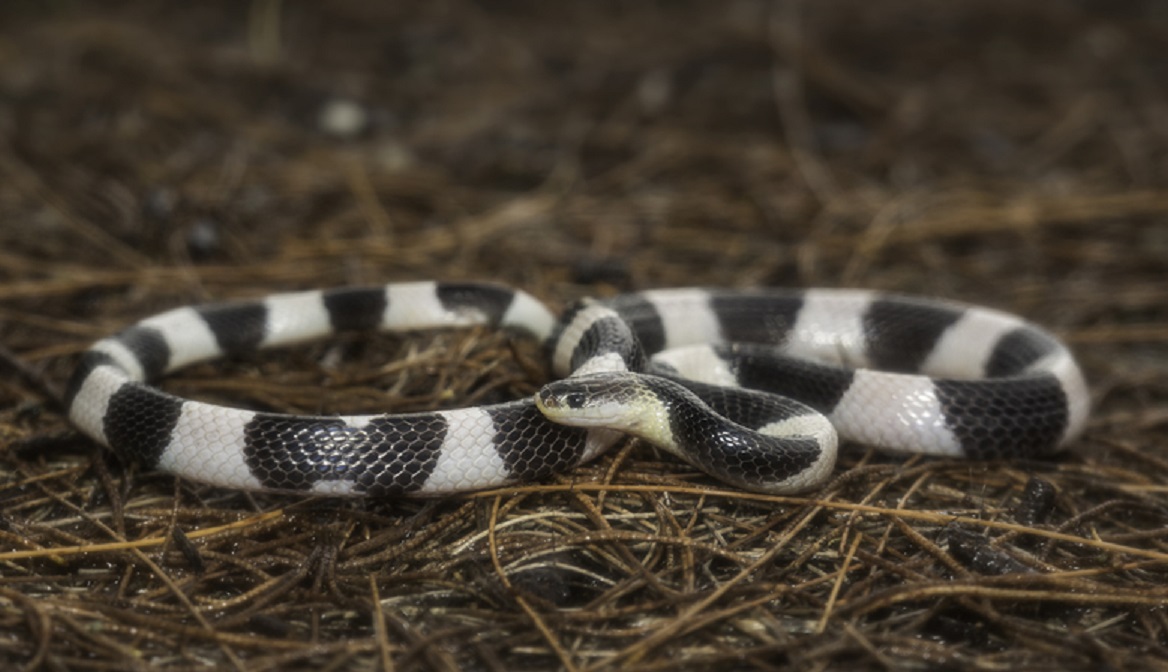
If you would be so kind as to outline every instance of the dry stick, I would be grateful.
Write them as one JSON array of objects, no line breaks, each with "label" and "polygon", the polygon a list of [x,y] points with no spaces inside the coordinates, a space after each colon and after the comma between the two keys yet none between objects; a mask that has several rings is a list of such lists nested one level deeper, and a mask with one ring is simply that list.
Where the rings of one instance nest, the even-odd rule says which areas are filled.
[{"label": "dry stick", "polygon": [[[243,663],[226,642],[221,640],[218,632],[195,605],[181,588],[164,570],[137,547],[130,547],[129,552],[149,569],[178,601],[183,604],[198,624],[200,633],[218,644],[223,653],[236,670],[244,671]],[[122,537],[121,533],[112,529],[101,521],[89,516],[53,492],[42,488],[47,496],[74,510],[106,534],[115,538]],[[168,539],[169,535],[160,538],[164,544]]]},{"label": "dry stick", "polygon": [[384,614],[381,604],[381,600],[375,574],[371,572],[369,576],[370,589],[373,600],[375,630],[381,662],[383,672],[393,672],[394,668],[390,650]]},{"label": "dry stick", "polygon": [[499,555],[495,531],[502,497],[497,496],[493,501],[488,530],[488,537],[491,559],[497,574],[504,585],[512,594],[516,601],[532,621],[560,660],[565,669],[569,672],[577,672],[577,668],[568,652],[540,616],[524,597],[517,592],[503,569]]},{"label": "dry stick", "polygon": [[923,521],[943,525],[961,524],[992,529],[1017,532],[1083,545],[1102,550],[1144,557],[1168,563],[1168,553],[1132,547],[1096,539],[1088,538],[1011,523],[981,519],[968,516],[902,509],[896,509],[813,498],[793,496],[784,496],[697,487],[684,487],[672,485],[611,485],[578,483],[569,486],[551,485],[537,485],[498,489],[468,494],[472,497],[483,497],[519,493],[546,493],[576,490],[600,490],[605,489],[621,492],[657,492],[677,494],[701,495],[796,506],[814,505],[827,508]]},{"label": "dry stick", "polygon": [[[765,502],[786,505],[813,505],[831,509],[852,511],[933,523],[941,525],[961,524],[984,528],[1023,533],[1087,546],[1107,551],[1143,557],[1168,563],[1168,553],[1138,548],[1110,542],[1006,522],[979,519],[968,516],[889,508],[804,497],[771,495],[704,488],[655,485],[628,485],[575,483],[566,485],[535,485],[497,489],[466,494],[471,498],[498,497],[505,495],[584,491],[647,492],[671,493]],[[29,558],[124,550],[157,546],[167,542],[164,536],[131,541],[7,552],[0,553],[0,561]],[[235,522],[188,533],[188,538],[197,539],[232,530],[267,523],[284,516],[284,509],[280,509]]]},{"label": "dry stick", "polygon": [[[809,188],[824,205],[837,200],[841,191],[834,177],[817,150],[815,138],[804,97],[803,78],[799,32],[802,27],[797,2],[779,3],[770,20],[770,41],[775,57],[772,67],[772,89],[780,123],[796,168]],[[793,64],[786,67],[781,59]]]},{"label": "dry stick", "polygon": [[[723,618],[724,614],[715,614],[713,618],[702,618],[701,614],[723,597],[731,589],[748,578],[760,568],[771,562],[778,553],[786,549],[788,543],[817,515],[823,510],[824,506],[813,506],[810,511],[759,558],[701,600],[693,604],[665,626],[657,630],[647,637],[633,644],[604,661],[604,665],[608,666],[618,660],[627,659],[630,665],[634,665],[654,648],[671,639],[693,631],[705,625],[712,620]],[[774,594],[767,594],[757,602],[762,603],[774,598]]]},{"label": "dry stick", "polygon": [[34,169],[18,158],[19,154],[13,151],[11,147],[5,144],[0,146],[0,172],[11,177],[10,183],[26,195],[35,198],[48,207],[65,225],[86,242],[108,254],[122,264],[131,268],[148,268],[153,265],[149,259],[90,221],[77,215],[69,208],[65,199],[59,195],[41,179]]},{"label": "dry stick", "polygon": [[[117,552],[159,546],[169,542],[167,535],[136,540],[52,548],[46,548],[4,552],[0,553],[0,561],[8,561],[29,558],[76,555],[88,553]],[[185,534],[190,539],[208,537],[228,531],[255,526],[273,521],[284,516],[284,509],[279,509],[242,520]]]},{"label": "dry stick", "polygon": [[4,345],[0,343],[0,365],[8,368],[15,373],[26,383],[55,407],[64,409],[62,390],[46,378],[41,372],[34,369],[21,358]]},{"label": "dry stick", "polygon": [[429,516],[429,508],[424,512],[410,516],[403,527],[417,531],[409,536],[396,527],[389,533],[375,535],[366,540],[354,543],[344,549],[344,556],[350,559],[339,561],[336,568],[343,571],[350,571],[374,564],[383,564],[414,551],[432,539],[441,535],[462,522],[473,513],[474,503],[467,501],[456,510],[440,517],[435,520],[431,518],[425,519],[423,524],[419,525],[420,516]]},{"label": "dry stick", "polygon": [[[131,632],[158,642],[158,631],[188,641],[208,635],[201,627],[160,618],[156,613],[143,613],[132,608],[119,608],[110,603],[99,602],[94,609],[79,608],[68,601],[47,603],[54,614],[60,617],[79,616],[90,622],[99,615],[113,615],[129,624],[111,632]],[[327,653],[337,650],[373,651],[374,643],[364,639],[348,639],[337,642],[310,641],[264,637],[251,633],[239,634],[219,631],[210,634],[214,640],[253,650],[299,652],[308,651]],[[110,648],[128,659],[137,657],[133,649],[107,640],[100,631],[78,625],[74,626],[77,631],[91,637],[100,638]]]},{"label": "dry stick", "polygon": [[203,609],[207,610],[224,611],[245,605],[248,610],[257,610],[265,607],[272,601],[288,593],[307,576],[315,559],[314,554],[309,556],[307,560],[298,564],[291,572],[271,577],[265,580],[255,587],[229,598],[223,599],[204,599]]},{"label": "dry stick", "polygon": [[840,275],[841,287],[861,284],[864,278],[868,275],[869,267],[879,254],[896,228],[902,220],[902,212],[907,209],[901,198],[894,198],[881,206],[869,220],[864,232],[849,257]]},{"label": "dry stick", "polygon": [[379,239],[390,245],[394,244],[394,229],[393,220],[378,196],[376,188],[372,182],[365,164],[354,161],[345,161],[342,166],[346,175],[349,188],[353,195],[357,200],[375,236]]},{"label": "dry stick", "polygon": [[4,587],[0,587],[0,596],[25,609],[28,628],[33,639],[37,640],[36,650],[22,669],[30,672],[41,669],[43,662],[47,656],[51,647],[53,629],[52,620],[36,599],[17,591]]},{"label": "dry stick", "polygon": [[895,661],[891,659],[878,648],[875,644],[850,622],[845,622],[843,625],[845,632],[862,648],[874,659],[880,663],[884,669],[892,670],[898,667]]},{"label": "dry stick", "polygon": [[1065,335],[1065,339],[1071,344],[1118,344],[1141,343],[1163,343],[1168,341],[1168,324],[1150,323],[1142,323],[1111,325],[1107,325],[1091,328],[1080,328]]},{"label": "dry stick", "polygon": [[892,516],[891,521],[908,539],[940,562],[958,577],[968,579],[971,574],[969,569],[956,560],[953,556],[922,535],[910,526],[900,516]]},{"label": "dry stick", "polygon": [[[626,545],[619,545],[616,550],[628,566],[631,572],[635,572],[641,576],[649,586],[663,594],[667,594],[673,592],[661,583],[657,576],[650,571],[644,565]],[[611,527],[600,509],[582,493],[576,493],[576,499],[585,510],[585,515],[602,531],[615,534],[616,530]]]},{"label": "dry stick", "polygon": [[[543,552],[550,549],[580,545],[594,546],[610,542],[642,543],[676,547],[688,550],[699,550],[712,557],[716,557],[738,565],[743,565],[737,555],[712,544],[705,543],[681,536],[663,536],[657,533],[616,530],[608,531],[587,531],[569,535],[560,536],[545,542],[534,543],[524,548],[531,553]],[[660,586],[663,593],[675,593],[676,591]]]},{"label": "dry stick", "polygon": [[[959,208],[940,208],[928,217],[904,223],[890,233],[888,243],[901,245],[973,234],[987,234],[1004,231],[1017,231],[1019,227],[1048,228],[1076,228],[1086,226],[1097,226],[1100,219],[1118,219],[1151,215],[1161,215],[1168,212],[1168,198],[1162,192],[1146,191],[1130,193],[1033,198],[1025,201],[1003,204],[996,202],[984,205],[969,205]],[[851,238],[840,235],[826,242],[848,248],[855,243]]]},{"label": "dry stick", "polygon": [[848,550],[838,571],[837,576],[824,609],[823,614],[817,626],[816,631],[817,634],[822,634],[825,630],[844,580],[848,573],[853,558],[860,542],[864,535],[856,531],[853,541]]},{"label": "dry stick", "polygon": [[1009,601],[1058,602],[1088,605],[1137,606],[1163,607],[1168,600],[1168,595],[1152,595],[1130,591],[1117,591],[1094,593],[1085,593],[1077,591],[1053,591],[991,587],[973,582],[956,582],[948,581],[934,585],[914,586],[907,590],[895,589],[852,601],[841,606],[842,611],[856,615],[883,609],[898,603],[940,597],[978,597]]},{"label": "dry stick", "polygon": [[[699,498],[693,509],[693,514],[683,529],[673,510],[661,504],[662,498],[656,498],[657,506],[660,512],[658,516],[666,518],[673,527],[676,535],[686,538],[692,538],[693,529],[699,518],[698,513],[704,509],[705,498]],[[692,548],[683,547],[680,552],[681,556],[683,590],[687,592],[693,592],[696,586],[696,572],[697,562]]]},{"label": "dry stick", "polygon": [[228,643],[220,638],[218,632],[193,603],[187,595],[158,564],[153,561],[138,548],[134,548],[130,551],[139,561],[144,563],[168,588],[171,592],[186,608],[199,625],[204,635],[209,635],[211,639],[218,644],[226,657],[235,669],[244,672],[245,668],[243,662],[235,653]]}]

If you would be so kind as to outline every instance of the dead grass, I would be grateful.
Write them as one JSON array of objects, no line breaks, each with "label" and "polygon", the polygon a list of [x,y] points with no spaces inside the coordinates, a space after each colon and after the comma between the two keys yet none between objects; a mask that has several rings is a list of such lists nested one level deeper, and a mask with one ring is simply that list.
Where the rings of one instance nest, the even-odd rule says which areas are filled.
[{"label": "dead grass", "polygon": [[[1162,48],[1168,36],[1159,4],[974,1],[646,3],[255,3],[144,4],[9,4],[0,10],[0,336],[8,355],[0,392],[0,665],[12,669],[126,670],[555,669],[1168,669],[1168,189],[1168,140]],[[52,399],[88,342],[165,307],[290,289],[430,278],[496,280],[525,288],[551,303],[656,286],[860,286],[947,296],[1016,311],[1053,328],[1076,347],[1091,380],[1097,406],[1087,434],[1066,457],[1047,462],[970,463],[846,450],[833,483],[803,497],[767,497],[730,491],[635,442],[559,480],[440,501],[307,500],[216,490],[125,465],[70,430]],[[538,346],[499,333],[475,332],[353,338],[192,369],[166,382],[182,394],[277,410],[351,412],[446,407],[527,395],[547,376]],[[355,102],[369,119],[353,138],[322,131],[320,112],[338,99]]]}]

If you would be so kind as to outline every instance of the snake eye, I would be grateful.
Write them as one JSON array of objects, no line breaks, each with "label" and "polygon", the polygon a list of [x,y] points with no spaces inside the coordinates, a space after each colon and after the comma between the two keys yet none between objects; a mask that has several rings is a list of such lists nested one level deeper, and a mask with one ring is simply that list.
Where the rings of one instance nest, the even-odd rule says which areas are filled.
[{"label": "snake eye", "polygon": [[586,394],[579,392],[571,392],[564,396],[563,401],[568,408],[579,409],[585,405],[586,401]]}]

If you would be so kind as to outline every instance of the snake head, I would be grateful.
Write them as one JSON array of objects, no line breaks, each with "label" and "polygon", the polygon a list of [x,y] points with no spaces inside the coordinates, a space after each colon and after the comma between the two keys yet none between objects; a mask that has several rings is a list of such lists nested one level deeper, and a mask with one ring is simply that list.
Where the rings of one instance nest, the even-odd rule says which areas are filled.
[{"label": "snake head", "polygon": [[585,375],[555,381],[544,386],[535,395],[536,405],[544,416],[556,423],[584,427],[602,427],[631,431],[638,422],[644,410],[643,393],[635,377],[625,373],[610,372]]},{"label": "snake head", "polygon": [[[611,429],[637,436],[672,451],[672,434],[669,428],[669,412],[653,377],[625,372],[605,372],[572,377],[547,384],[536,393],[535,402],[541,413],[549,420],[558,424],[578,427]],[[658,381],[658,385],[668,381]]]}]

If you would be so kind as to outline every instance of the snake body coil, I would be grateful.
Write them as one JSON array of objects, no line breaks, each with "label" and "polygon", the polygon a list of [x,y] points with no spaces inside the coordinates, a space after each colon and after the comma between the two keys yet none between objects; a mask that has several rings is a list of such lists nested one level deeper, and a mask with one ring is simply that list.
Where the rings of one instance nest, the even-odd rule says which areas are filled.
[{"label": "snake body coil", "polygon": [[[602,452],[627,432],[640,435],[733,485],[766,492],[792,492],[822,483],[835,463],[837,429],[842,438],[888,449],[976,458],[1027,457],[1054,452],[1080,433],[1088,415],[1088,393],[1070,352],[1052,336],[1015,316],[983,308],[852,290],[658,290],[581,303],[558,319],[525,292],[490,284],[420,282],[273,295],[257,301],[178,308],[143,320],[86,350],[68,386],[70,420],[85,434],[140,464],[224,487],[338,495],[432,495],[488,488],[565,472]],[[548,342],[557,379],[532,398],[497,405],[415,414],[356,416],[299,416],[241,410],[179,398],[150,385],[157,378],[193,362],[318,339],[343,330],[413,330],[480,324],[521,330]]]}]

